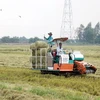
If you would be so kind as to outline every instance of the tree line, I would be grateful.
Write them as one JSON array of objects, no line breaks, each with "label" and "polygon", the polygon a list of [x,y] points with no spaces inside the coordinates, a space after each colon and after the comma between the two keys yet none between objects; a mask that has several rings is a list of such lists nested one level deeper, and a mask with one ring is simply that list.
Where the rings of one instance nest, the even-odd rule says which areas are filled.
[{"label": "tree line", "polygon": [[79,28],[78,26],[76,33],[77,31],[77,38],[78,42],[81,42],[93,44],[100,44],[100,23],[98,22],[94,27],[93,29],[91,22],[89,23],[88,24],[85,28],[85,26],[81,24]]},{"label": "tree line", "polygon": [[[88,44],[86,43],[91,44],[100,44],[100,23],[98,22],[94,27],[93,29],[92,24],[91,22],[89,23],[88,24],[86,27],[82,24],[76,29],[76,33],[77,35],[76,39],[67,41],[67,43],[71,43],[75,42],[76,43],[84,43]],[[37,37],[27,39],[27,38],[23,36],[24,37],[15,37],[17,36],[13,37],[5,36],[1,38],[0,39],[0,43],[33,43],[37,41],[42,40],[42,41],[44,40]]]},{"label": "tree line", "polygon": [[43,40],[37,37],[31,38],[29,38],[29,39],[23,36],[24,37],[16,37],[18,36],[13,37],[7,36],[5,36],[0,39],[0,43],[33,43],[37,41],[42,40],[43,42]]}]

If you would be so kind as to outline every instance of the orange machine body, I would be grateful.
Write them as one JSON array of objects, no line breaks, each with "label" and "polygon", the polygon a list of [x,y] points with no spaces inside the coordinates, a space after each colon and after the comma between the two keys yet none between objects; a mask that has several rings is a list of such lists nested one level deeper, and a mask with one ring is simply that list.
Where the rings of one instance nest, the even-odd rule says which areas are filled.
[{"label": "orange machine body", "polygon": [[53,69],[53,70],[66,71],[73,71],[73,64],[61,64],[55,63]]}]

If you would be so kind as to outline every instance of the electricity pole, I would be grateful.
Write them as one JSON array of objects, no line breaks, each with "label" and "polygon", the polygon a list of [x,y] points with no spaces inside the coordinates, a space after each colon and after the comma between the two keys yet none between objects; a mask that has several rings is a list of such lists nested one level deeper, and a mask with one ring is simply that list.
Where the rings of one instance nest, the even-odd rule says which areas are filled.
[{"label": "electricity pole", "polygon": [[61,30],[60,37],[68,37],[70,39],[74,38],[73,37],[73,28],[72,17],[72,13],[71,0],[65,0],[64,4],[63,15],[62,21]]}]

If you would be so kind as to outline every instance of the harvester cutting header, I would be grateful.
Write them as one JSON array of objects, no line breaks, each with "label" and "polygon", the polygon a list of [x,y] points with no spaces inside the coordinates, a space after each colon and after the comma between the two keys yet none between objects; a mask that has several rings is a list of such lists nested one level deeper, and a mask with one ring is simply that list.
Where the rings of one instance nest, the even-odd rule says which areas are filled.
[{"label": "harvester cutting header", "polygon": [[66,75],[79,74],[84,74],[95,73],[97,69],[96,68],[96,67],[88,63],[83,61],[84,59],[83,53],[82,55],[80,51],[69,51],[64,49],[63,51],[63,43],[69,39],[67,37],[61,38],[57,38],[53,39],[52,37],[52,33],[48,33],[49,37],[47,39],[44,35],[44,37],[47,41],[47,43],[43,41],[37,41],[37,42],[32,44],[30,47],[32,51],[32,59],[31,57],[32,64],[32,68],[34,69],[38,69],[42,72],[41,73],[47,74],[46,73],[56,74],[58,75],[62,74],[68,76]]}]

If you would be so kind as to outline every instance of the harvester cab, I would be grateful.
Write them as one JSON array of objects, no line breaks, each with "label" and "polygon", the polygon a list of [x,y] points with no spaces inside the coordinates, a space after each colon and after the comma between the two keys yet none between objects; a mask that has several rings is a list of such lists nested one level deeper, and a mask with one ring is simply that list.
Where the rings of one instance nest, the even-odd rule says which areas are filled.
[{"label": "harvester cab", "polygon": [[[84,59],[83,53],[82,55],[80,51],[72,51],[68,52],[68,50],[63,50],[62,46],[62,42],[63,43],[67,40],[69,39],[66,37],[64,38],[59,38],[53,39],[53,43],[54,41],[57,45],[57,47],[51,48],[52,47],[47,47],[47,45],[43,42],[42,44],[44,45],[41,45],[41,42],[39,46],[38,45],[39,43],[32,47],[31,46],[32,52],[32,58],[31,56],[32,65],[33,69],[37,69],[41,70],[41,73],[47,74],[45,73],[58,74],[56,75],[61,74],[65,75],[80,74],[85,74],[94,73],[96,72],[96,68],[92,65],[88,63],[83,61]],[[38,46],[38,48],[36,47],[37,46]],[[34,47],[36,48],[33,48]]]}]

